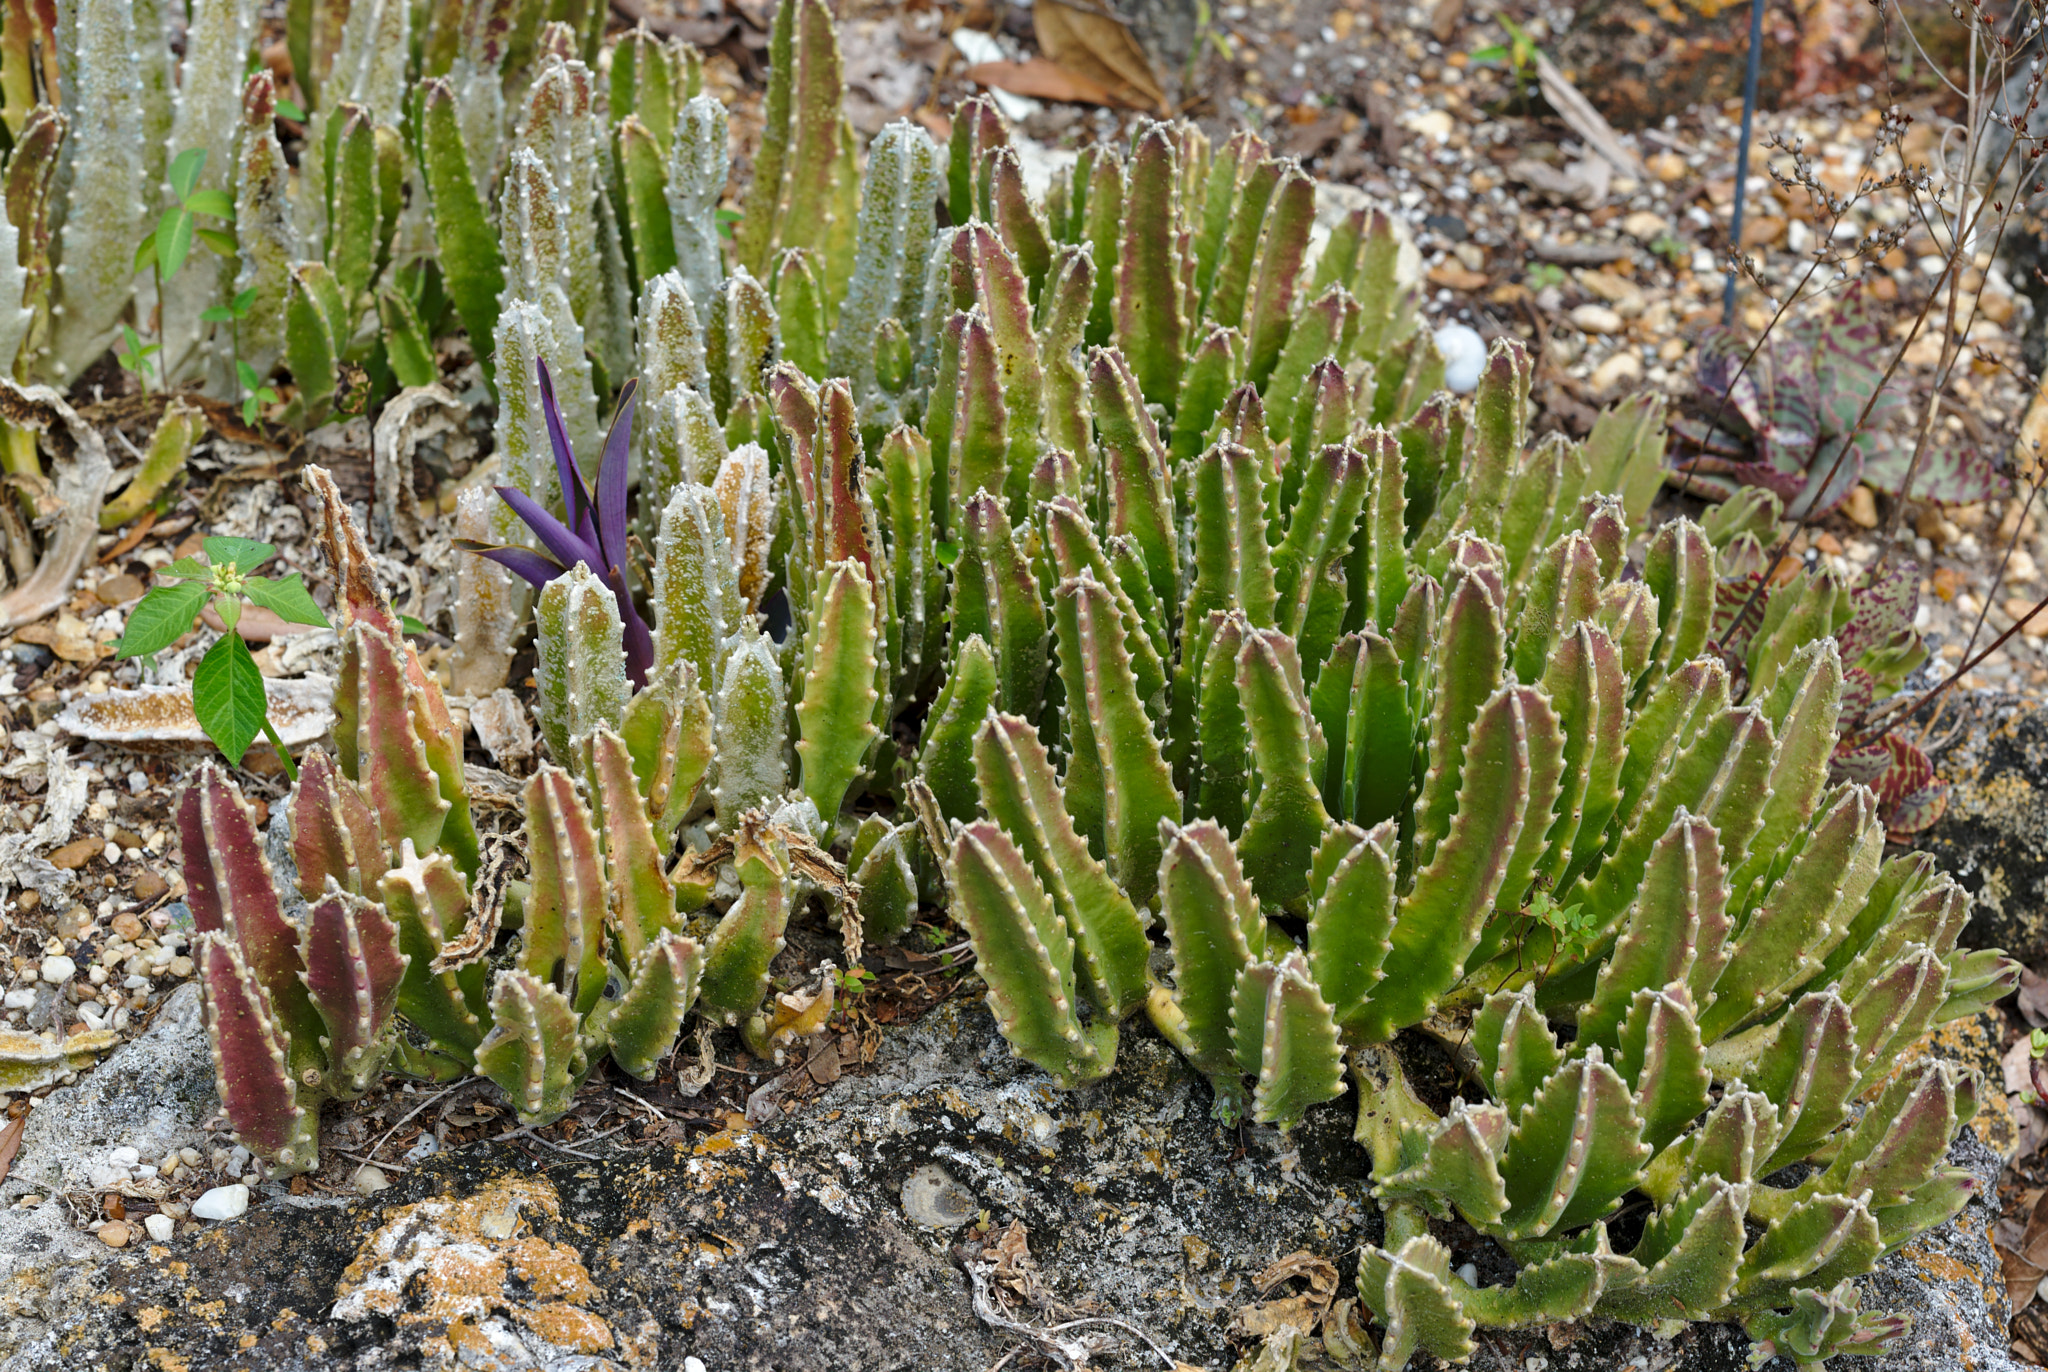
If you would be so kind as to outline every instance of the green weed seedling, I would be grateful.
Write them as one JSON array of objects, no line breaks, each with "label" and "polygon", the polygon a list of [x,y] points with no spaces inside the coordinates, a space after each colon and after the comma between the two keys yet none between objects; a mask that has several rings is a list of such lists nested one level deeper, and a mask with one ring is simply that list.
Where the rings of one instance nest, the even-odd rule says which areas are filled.
[{"label": "green weed seedling", "polygon": [[291,780],[297,781],[296,766],[268,718],[264,680],[246,643],[235,630],[246,601],[267,608],[291,623],[330,627],[327,618],[308,593],[298,573],[271,579],[253,573],[276,553],[273,545],[249,539],[211,536],[203,541],[204,562],[193,556],[180,559],[158,573],[158,581],[131,613],[124,635],[115,646],[117,657],[150,659],[189,631],[210,601],[226,630],[203,657],[192,681],[193,710],[203,730],[233,765],[238,765],[259,732],[269,739]]}]

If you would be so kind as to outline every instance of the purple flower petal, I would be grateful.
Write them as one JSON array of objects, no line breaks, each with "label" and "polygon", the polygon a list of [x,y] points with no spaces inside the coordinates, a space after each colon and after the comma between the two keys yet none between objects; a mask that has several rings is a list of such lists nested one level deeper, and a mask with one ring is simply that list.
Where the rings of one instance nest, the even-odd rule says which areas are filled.
[{"label": "purple flower petal", "polygon": [[461,549],[489,559],[507,568],[538,589],[546,586],[551,580],[564,574],[565,569],[546,555],[532,549],[471,544]]},{"label": "purple flower petal", "polygon": [[496,491],[536,535],[558,562],[568,569],[581,562],[594,568],[603,565],[601,553],[573,533],[549,512],[522,492],[511,486],[497,486]]},{"label": "purple flower petal", "polygon": [[594,542],[594,530],[585,530],[590,499],[565,430],[550,373],[544,361],[537,361],[538,380],[542,395],[544,418],[571,527],[587,541]]},{"label": "purple flower petal", "polygon": [[603,449],[595,481],[596,539],[607,565],[625,565],[630,471],[630,447],[637,386],[637,380],[628,379],[623,388]]}]

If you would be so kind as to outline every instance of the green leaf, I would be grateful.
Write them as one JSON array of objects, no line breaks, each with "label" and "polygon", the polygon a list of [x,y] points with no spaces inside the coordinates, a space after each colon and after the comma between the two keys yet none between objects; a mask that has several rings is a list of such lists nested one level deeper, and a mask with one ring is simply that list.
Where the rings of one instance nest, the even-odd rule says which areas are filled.
[{"label": "green leaf", "polygon": [[189,149],[177,155],[170,166],[167,176],[176,198],[183,202],[191,197],[207,158],[207,152],[203,149]]},{"label": "green leaf", "polygon": [[246,643],[237,634],[228,633],[204,655],[192,683],[194,712],[201,726],[232,764],[238,765],[265,722],[267,703],[262,676]]},{"label": "green leaf", "polygon": [[155,257],[157,233],[153,230],[138,243],[132,266],[133,270],[139,271]]},{"label": "green leaf", "polygon": [[200,318],[202,322],[232,322],[238,318],[230,306],[212,306],[201,312]]},{"label": "green leaf", "polygon": [[254,570],[274,555],[276,550],[272,545],[252,539],[216,536],[203,539],[203,549],[215,568],[231,563],[239,571],[245,574]]},{"label": "green leaf", "polygon": [[197,578],[210,581],[212,576],[212,568],[194,557],[187,556],[158,571],[156,578],[160,581],[177,578]]},{"label": "green leaf", "polygon": [[245,360],[237,358],[236,363],[237,375],[241,385],[246,390],[254,390],[259,387],[262,379],[251,364]]},{"label": "green leaf", "polygon": [[224,190],[208,189],[195,192],[185,198],[185,207],[190,213],[233,220],[235,213],[234,199]]},{"label": "green leaf", "polygon": [[165,211],[154,235],[158,268],[166,279],[175,275],[189,255],[195,226],[193,216],[181,207]]},{"label": "green leaf", "polygon": [[304,109],[294,101],[284,98],[280,98],[275,101],[275,113],[278,118],[295,122],[304,123],[307,117]]},{"label": "green leaf", "polygon": [[116,656],[126,658],[156,653],[168,647],[191,628],[209,593],[206,585],[194,581],[171,585],[159,585],[149,591],[130,614],[124,634],[115,646]]},{"label": "green leaf", "polygon": [[279,579],[252,577],[244,582],[244,594],[256,604],[273,611],[288,622],[329,628],[329,621],[307,592],[298,572]]},{"label": "green leaf", "polygon": [[424,622],[410,615],[400,614],[399,620],[402,633],[409,635],[418,634],[427,634],[433,632]]},{"label": "green leaf", "polygon": [[240,292],[233,298],[229,307],[235,314],[237,318],[246,317],[255,302],[257,295],[257,288],[251,287]]},{"label": "green leaf", "polygon": [[195,229],[195,236],[207,247],[219,256],[228,257],[235,255],[239,250],[239,243],[234,233],[224,230],[200,227]]}]

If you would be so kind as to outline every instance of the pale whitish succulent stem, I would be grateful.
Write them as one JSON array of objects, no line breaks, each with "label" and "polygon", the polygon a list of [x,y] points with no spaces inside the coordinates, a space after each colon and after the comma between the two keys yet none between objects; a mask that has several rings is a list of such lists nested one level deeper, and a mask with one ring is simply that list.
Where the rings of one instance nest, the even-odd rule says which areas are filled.
[{"label": "pale whitish succulent stem", "polygon": [[551,755],[563,766],[583,767],[590,734],[600,726],[616,730],[622,721],[631,690],[625,661],[624,628],[615,595],[589,568],[581,564],[549,582],[539,598],[536,614],[536,714]]}]

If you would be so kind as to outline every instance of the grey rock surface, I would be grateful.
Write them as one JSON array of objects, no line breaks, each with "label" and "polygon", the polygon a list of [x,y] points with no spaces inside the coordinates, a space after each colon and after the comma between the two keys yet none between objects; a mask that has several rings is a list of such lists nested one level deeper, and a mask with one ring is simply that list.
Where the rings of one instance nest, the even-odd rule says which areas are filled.
[{"label": "grey rock surface", "polygon": [[[111,1156],[114,1148],[132,1147],[141,1158],[157,1159],[176,1148],[206,1145],[205,1121],[219,1109],[197,983],[187,983],[169,995],[148,1028],[71,1086],[44,1097],[31,1112],[16,1156],[0,1193],[0,1353],[11,1367],[53,1366],[66,1329],[84,1316],[100,1287],[100,1269],[115,1253],[75,1224],[73,1216],[91,1214],[95,1192],[137,1186],[132,1174]],[[26,1209],[19,1204],[31,1195],[42,1199]],[[148,1194],[146,1178],[132,1194]]]},{"label": "grey rock surface", "polygon": [[2009,695],[1981,692],[1957,696],[1937,723],[1936,734],[1954,738],[1933,755],[1937,772],[1951,787],[1946,813],[1922,838],[1922,844],[1973,896],[1973,914],[1962,941],[1972,947],[1997,947],[2036,969],[2048,962],[2048,709]]},{"label": "grey rock surface", "polygon": [[[1380,1233],[1348,1098],[1316,1110],[1293,1136],[1216,1125],[1207,1086],[1166,1045],[1134,1027],[1110,1079],[1068,1095],[1010,1056],[980,1005],[953,1002],[885,1038],[875,1065],[756,1130],[689,1134],[594,1161],[502,1143],[433,1155],[369,1198],[290,1197],[262,1187],[248,1216],[114,1254],[52,1227],[44,1210],[12,1236],[69,1265],[63,1283],[48,1282],[36,1314],[0,1323],[0,1369],[139,1367],[170,1358],[190,1367],[381,1369],[470,1365],[678,1368],[693,1356],[710,1372],[983,1372],[1011,1353],[1010,1367],[1045,1367],[1043,1344],[980,1317],[970,1276],[984,1243],[1021,1220],[1036,1268],[1029,1295],[1009,1289],[1005,1318],[1094,1342],[1092,1367],[1157,1368],[1166,1354],[1192,1367],[1226,1372],[1250,1346],[1231,1326],[1262,1299],[1256,1279],[1275,1260],[1302,1250],[1335,1265],[1340,1297],[1352,1295],[1357,1249]],[[2015,1372],[1985,1204],[1976,1201],[1958,1220],[1894,1255],[1866,1283],[1866,1309],[1908,1309],[1917,1321],[1911,1340],[1868,1372]],[[1748,1342],[1730,1326],[1694,1326],[1669,1342],[1630,1327],[1596,1324],[1486,1335],[1472,1364],[1489,1372],[1733,1372],[1747,1365]],[[950,1230],[904,1213],[905,1184],[943,1172],[944,1218],[973,1206],[969,1220]],[[1953,1155],[1989,1182],[1998,1161],[1965,1130]],[[1439,1234],[1496,1280],[1481,1240],[1447,1226]]]}]

